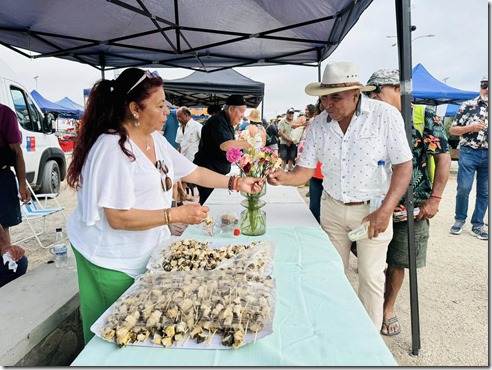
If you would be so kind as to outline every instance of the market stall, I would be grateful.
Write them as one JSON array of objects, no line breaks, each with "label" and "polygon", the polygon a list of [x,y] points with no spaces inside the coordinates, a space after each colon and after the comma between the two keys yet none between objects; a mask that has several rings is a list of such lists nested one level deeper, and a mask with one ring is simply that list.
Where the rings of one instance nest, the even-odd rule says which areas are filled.
[{"label": "market stall", "polygon": [[[275,254],[273,268],[273,277],[276,283],[275,309],[272,333],[252,343],[246,344],[236,349],[229,347],[222,349],[183,349],[178,342],[176,347],[166,348],[158,344],[152,348],[136,345],[130,345],[120,348],[114,343],[95,337],[87,345],[71,365],[78,366],[277,366],[395,366],[396,362],[360,302],[344,273],[340,257],[323,230],[319,226],[295,187],[269,187],[265,196],[267,219],[267,233],[259,237],[234,236],[221,234],[213,236],[204,235],[197,226],[191,226],[186,229],[184,236],[201,240],[209,240],[233,243],[266,240],[275,241]],[[235,213],[240,211],[241,194],[216,189],[206,203],[210,208],[210,215],[217,215],[224,211]]]}]

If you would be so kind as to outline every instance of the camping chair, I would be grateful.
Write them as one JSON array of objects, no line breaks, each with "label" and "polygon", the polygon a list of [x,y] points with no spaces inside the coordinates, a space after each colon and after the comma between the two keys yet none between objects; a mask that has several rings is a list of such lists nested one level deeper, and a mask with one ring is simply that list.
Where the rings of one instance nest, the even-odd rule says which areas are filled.
[{"label": "camping chair", "polygon": [[[26,221],[33,234],[15,242],[14,244],[22,242],[30,239],[35,238],[40,246],[43,248],[47,248],[52,245],[44,246],[39,237],[42,234],[46,231],[46,218],[59,212],[62,214],[66,222],[67,218],[64,212],[63,213],[64,207],[61,206],[56,198],[58,194],[35,194],[29,183],[26,180],[28,189],[31,193],[31,201],[27,204],[21,203],[21,213],[23,221]],[[34,226],[33,221],[35,220],[42,220],[42,228],[37,231]],[[48,200],[53,201],[57,205],[53,208],[48,208]]]}]

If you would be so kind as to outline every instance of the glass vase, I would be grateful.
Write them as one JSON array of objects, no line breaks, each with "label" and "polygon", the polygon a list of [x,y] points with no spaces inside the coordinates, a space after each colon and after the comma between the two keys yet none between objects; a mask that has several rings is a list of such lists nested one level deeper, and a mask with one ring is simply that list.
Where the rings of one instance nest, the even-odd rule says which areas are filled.
[{"label": "glass vase", "polygon": [[241,232],[243,235],[254,236],[263,235],[266,231],[266,213],[261,209],[266,203],[261,198],[260,194],[245,194],[246,199],[241,202],[241,205],[246,208],[241,212],[240,227]]}]

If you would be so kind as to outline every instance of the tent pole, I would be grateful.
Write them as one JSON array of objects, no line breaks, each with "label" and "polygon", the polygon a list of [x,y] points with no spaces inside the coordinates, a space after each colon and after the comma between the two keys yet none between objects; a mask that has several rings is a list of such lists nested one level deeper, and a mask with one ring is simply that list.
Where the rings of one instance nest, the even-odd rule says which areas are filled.
[{"label": "tent pole", "polygon": [[99,53],[99,64],[101,67],[101,79],[105,79],[105,64],[106,66],[105,59],[105,55],[103,53]]},{"label": "tent pole", "polygon": [[[411,0],[395,0],[396,17],[397,21],[398,51],[400,74],[401,98],[402,115],[404,119],[407,137],[410,147],[412,147],[412,132],[413,124],[411,103],[412,97],[412,66],[411,33],[412,29],[411,22]],[[418,355],[421,346],[420,336],[418,294],[416,260],[415,241],[415,233],[413,213],[414,208],[413,199],[413,187],[411,183],[407,189],[407,211],[408,243],[409,267],[410,300],[411,316],[412,340],[412,355]]]}]

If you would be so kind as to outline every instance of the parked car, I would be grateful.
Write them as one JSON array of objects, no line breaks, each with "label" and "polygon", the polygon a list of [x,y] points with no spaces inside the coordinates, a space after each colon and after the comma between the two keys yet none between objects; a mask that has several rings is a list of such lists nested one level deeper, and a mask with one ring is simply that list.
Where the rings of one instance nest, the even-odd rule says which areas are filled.
[{"label": "parked car", "polygon": [[0,102],[14,110],[17,116],[22,137],[22,147],[26,168],[26,178],[33,189],[42,193],[59,193],[61,181],[65,178],[67,166],[65,156],[54,133],[53,126],[53,115],[49,113],[44,115],[26,89],[19,83],[19,79],[6,63],[0,60]]}]

